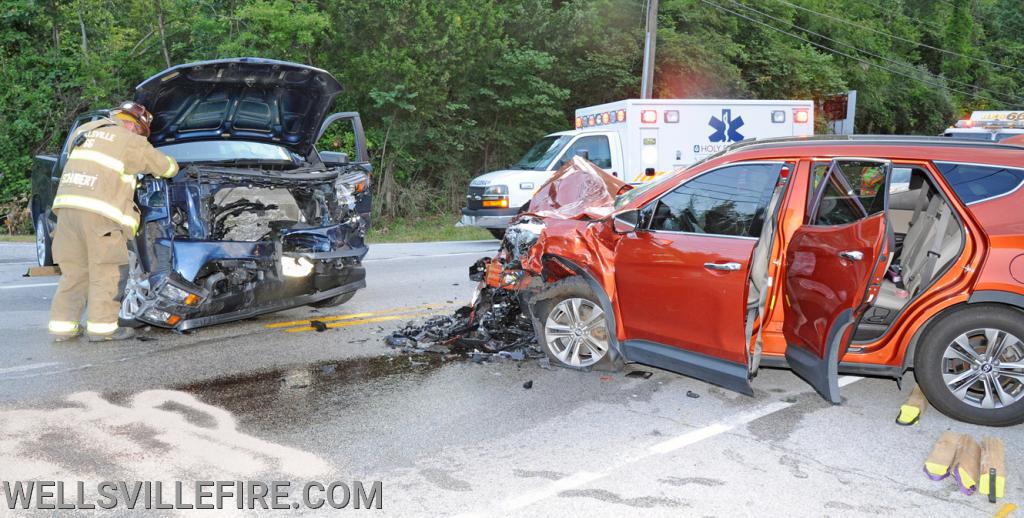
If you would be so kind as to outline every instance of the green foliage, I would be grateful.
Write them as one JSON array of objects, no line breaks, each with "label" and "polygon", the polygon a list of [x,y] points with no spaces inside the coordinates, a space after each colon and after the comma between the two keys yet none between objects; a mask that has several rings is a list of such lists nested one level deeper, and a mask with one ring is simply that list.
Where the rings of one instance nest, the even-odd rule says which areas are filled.
[{"label": "green foliage", "polygon": [[[0,0],[0,201],[19,198],[28,191],[32,155],[57,149],[72,118],[84,110],[105,107],[132,95],[132,86],[172,64],[235,56],[256,56],[308,63],[334,73],[345,87],[334,108],[362,113],[373,163],[378,215],[395,218],[457,211],[471,176],[512,163],[541,134],[569,128],[574,108],[636,96],[639,92],[644,32],[644,0],[199,0]],[[658,97],[820,98],[857,88],[859,132],[937,134],[958,116],[977,108],[1024,108],[1024,13],[1017,3],[1004,0],[660,0],[655,92]],[[321,147],[354,153],[352,135],[336,127],[325,136]],[[756,23],[712,6],[716,4],[763,22]]]}]

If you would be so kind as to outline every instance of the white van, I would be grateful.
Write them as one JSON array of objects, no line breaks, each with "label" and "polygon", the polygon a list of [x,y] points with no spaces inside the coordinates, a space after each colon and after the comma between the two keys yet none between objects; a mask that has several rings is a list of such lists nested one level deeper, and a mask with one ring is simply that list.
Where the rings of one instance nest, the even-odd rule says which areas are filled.
[{"label": "white van", "polygon": [[973,111],[969,119],[959,120],[951,127],[946,129],[943,136],[961,139],[991,141],[1000,141],[1008,137],[1024,134],[1024,111],[980,111]]},{"label": "white van", "polygon": [[471,180],[460,224],[486,228],[499,238],[513,216],[529,202],[536,190],[566,161],[577,155],[582,155],[606,171],[630,183],[639,184],[684,167],[733,143],[744,139],[804,135],[812,135],[814,126],[814,101],[764,100],[706,100],[629,99],[575,110],[575,130],[552,133],[542,138],[515,164],[506,169],[485,174]]}]

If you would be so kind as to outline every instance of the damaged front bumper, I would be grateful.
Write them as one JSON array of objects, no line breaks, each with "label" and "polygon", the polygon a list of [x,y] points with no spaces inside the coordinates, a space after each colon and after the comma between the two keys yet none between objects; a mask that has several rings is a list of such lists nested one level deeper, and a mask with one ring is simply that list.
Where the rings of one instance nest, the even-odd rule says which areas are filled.
[{"label": "damaged front bumper", "polygon": [[[362,240],[362,222],[356,219],[350,222],[322,227],[283,230],[275,238],[252,242],[232,241],[205,241],[163,238],[153,239],[146,253],[137,253],[138,241],[130,254],[129,274],[120,315],[122,319],[181,331],[243,319],[304,305],[314,304],[354,292],[365,287],[365,270],[361,263],[368,250]],[[158,265],[168,263],[172,266],[162,269]],[[145,268],[146,259],[154,268]]]}]

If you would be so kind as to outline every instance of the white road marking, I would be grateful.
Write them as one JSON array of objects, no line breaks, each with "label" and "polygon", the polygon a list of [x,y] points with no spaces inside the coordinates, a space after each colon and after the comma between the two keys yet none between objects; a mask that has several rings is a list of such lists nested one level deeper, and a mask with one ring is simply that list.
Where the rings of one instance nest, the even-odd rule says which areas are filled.
[{"label": "white road marking", "polygon": [[[726,418],[704,427],[683,434],[653,445],[644,453],[633,458],[621,461],[606,469],[598,472],[578,472],[542,487],[499,502],[488,510],[459,514],[457,518],[493,516],[503,516],[515,511],[529,506],[567,490],[578,488],[610,475],[630,465],[644,461],[650,461],[652,457],[668,454],[685,447],[716,436],[747,424],[755,420],[783,410],[795,404],[784,401],[775,401],[762,407]],[[838,381],[838,386],[843,387],[859,381],[864,378],[853,376],[843,376]]]},{"label": "white road marking", "polygon": [[838,387],[844,387],[857,381],[864,379],[862,377],[854,376],[844,376],[838,380]]},{"label": "white road marking", "polygon": [[39,362],[41,363],[36,363],[0,369],[0,375],[5,374],[22,372],[41,369],[61,364],[58,362]]},{"label": "white road marking", "polygon": [[16,285],[0,286],[0,290],[19,289],[27,288],[40,287],[57,286],[59,283],[54,282],[52,283],[44,283],[24,284]]}]

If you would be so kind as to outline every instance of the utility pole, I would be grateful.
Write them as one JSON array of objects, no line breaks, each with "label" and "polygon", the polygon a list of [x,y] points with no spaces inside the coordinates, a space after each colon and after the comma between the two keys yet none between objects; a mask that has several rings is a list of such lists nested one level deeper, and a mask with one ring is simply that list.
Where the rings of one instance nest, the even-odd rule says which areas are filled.
[{"label": "utility pole", "polygon": [[641,90],[641,98],[646,99],[652,98],[653,90],[654,63],[656,42],[657,26],[658,0],[647,0],[647,10],[645,42]]}]

